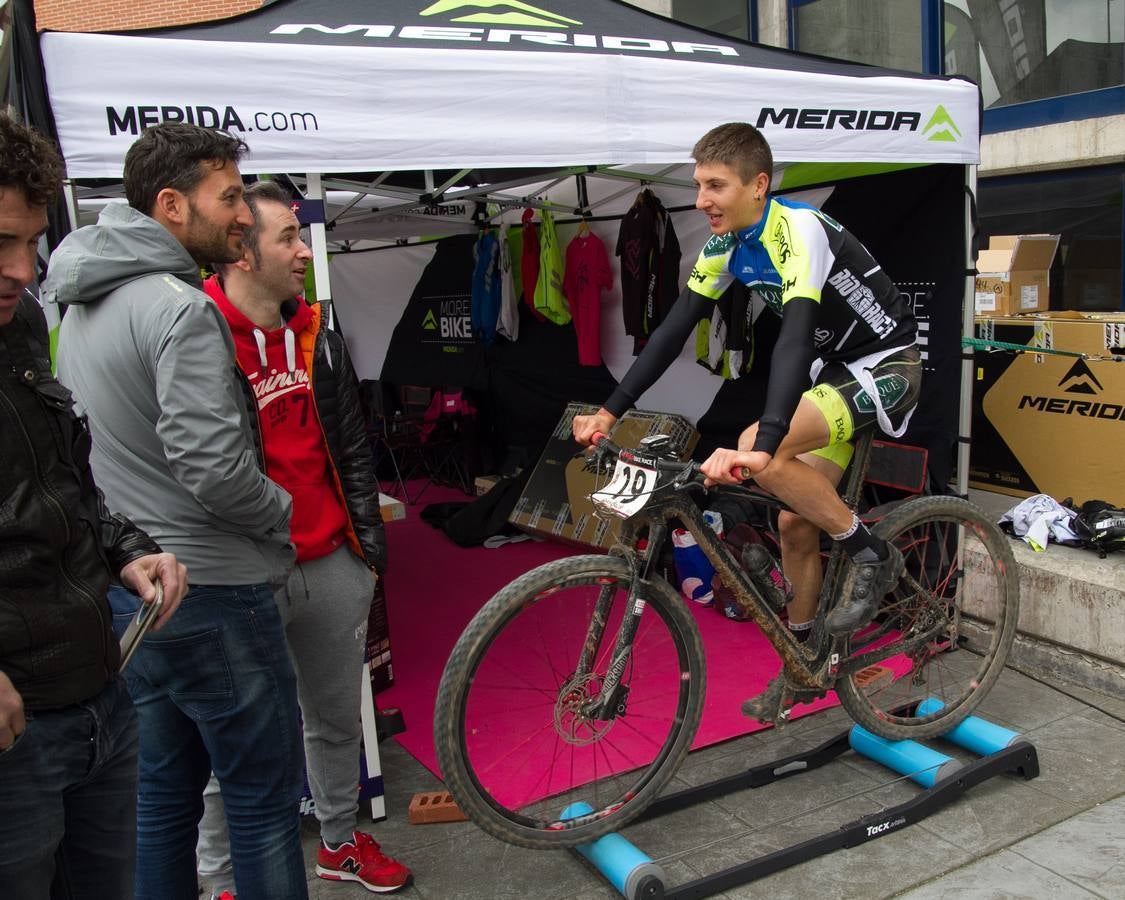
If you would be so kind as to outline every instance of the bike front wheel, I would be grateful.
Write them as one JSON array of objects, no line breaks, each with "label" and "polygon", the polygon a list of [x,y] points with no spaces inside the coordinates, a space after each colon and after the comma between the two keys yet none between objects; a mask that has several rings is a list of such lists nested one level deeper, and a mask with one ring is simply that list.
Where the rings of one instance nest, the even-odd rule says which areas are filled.
[{"label": "bike front wheel", "polygon": [[[635,602],[629,599],[632,569],[623,559],[592,554],[560,560],[528,572],[497,593],[475,616],[455,646],[445,668],[437,696],[435,719],[435,746],[444,782],[463,811],[484,831],[516,845],[538,849],[572,847],[618,829],[641,812],[668,781],[688,751],[700,720],[705,689],[704,655],[697,625],[677,593],[661,578],[646,582]],[[614,655],[616,639],[626,616],[638,616],[634,639],[626,654]],[[603,690],[611,673],[621,679],[616,690]]]},{"label": "bike front wheel", "polygon": [[864,728],[890,740],[931,738],[953,729],[981,702],[1000,675],[1015,636],[1019,602],[1018,572],[1008,538],[975,506],[961,498],[937,496],[909,500],[875,526],[875,533],[899,547],[907,567],[897,587],[884,599],[876,623],[851,638],[850,673],[840,677],[835,685],[840,701],[849,714]]}]

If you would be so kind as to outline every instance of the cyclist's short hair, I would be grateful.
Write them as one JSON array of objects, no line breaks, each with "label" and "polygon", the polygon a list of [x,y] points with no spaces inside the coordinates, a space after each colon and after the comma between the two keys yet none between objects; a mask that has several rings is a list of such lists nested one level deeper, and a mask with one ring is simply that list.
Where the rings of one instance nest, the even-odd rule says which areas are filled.
[{"label": "cyclist's short hair", "polygon": [[220,168],[227,163],[237,163],[248,149],[244,141],[223,132],[185,123],[166,122],[147,128],[127,152],[124,164],[124,186],[129,206],[151,216],[159,192],[168,187],[189,195],[207,174],[206,167]]},{"label": "cyclist's short hair", "polygon": [[27,204],[33,207],[46,207],[57,197],[63,178],[63,164],[58,151],[53,143],[33,129],[13,119],[8,113],[0,111],[0,190],[14,187],[21,191]]},{"label": "cyclist's short hair", "polygon": [[759,130],[748,123],[733,122],[714,127],[696,142],[691,154],[697,164],[721,163],[731,167],[739,176],[744,184],[748,184],[760,171],[772,178],[773,166],[772,153],[768,143]]},{"label": "cyclist's short hair", "polygon": [[251,211],[254,220],[252,225],[244,230],[242,240],[243,247],[249,250],[253,257],[256,265],[261,265],[260,240],[259,207],[262,202],[274,202],[289,208],[293,199],[289,192],[275,181],[258,181],[244,191],[244,198]]}]

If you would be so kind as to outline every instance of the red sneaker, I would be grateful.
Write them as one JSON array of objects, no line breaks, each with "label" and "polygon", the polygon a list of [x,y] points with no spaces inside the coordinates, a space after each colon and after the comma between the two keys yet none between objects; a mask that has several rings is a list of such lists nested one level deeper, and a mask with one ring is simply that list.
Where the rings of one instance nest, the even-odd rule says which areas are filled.
[{"label": "red sneaker", "polygon": [[370,892],[392,892],[406,885],[411,877],[410,869],[382,853],[379,844],[367,833],[355,830],[352,841],[343,844],[336,850],[328,850],[322,842],[318,849],[316,872],[318,877],[328,880],[357,882]]}]

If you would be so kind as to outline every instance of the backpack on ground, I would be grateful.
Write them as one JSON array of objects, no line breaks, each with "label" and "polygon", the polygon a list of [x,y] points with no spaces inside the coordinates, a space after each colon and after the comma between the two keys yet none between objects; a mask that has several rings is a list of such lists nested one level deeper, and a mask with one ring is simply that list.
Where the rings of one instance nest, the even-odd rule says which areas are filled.
[{"label": "backpack on ground", "polygon": [[1072,521],[1072,529],[1083,541],[1082,547],[1097,551],[1100,558],[1105,558],[1108,552],[1125,549],[1125,509],[1116,507],[1104,500],[1088,500],[1079,507],[1076,515]]}]

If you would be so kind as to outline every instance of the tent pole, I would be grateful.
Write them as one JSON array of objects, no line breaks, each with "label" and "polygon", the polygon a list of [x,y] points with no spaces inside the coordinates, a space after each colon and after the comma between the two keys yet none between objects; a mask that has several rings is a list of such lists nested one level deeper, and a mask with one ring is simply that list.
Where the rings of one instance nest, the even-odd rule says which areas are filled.
[{"label": "tent pole", "polygon": [[69,228],[71,231],[75,230],[79,227],[78,204],[74,182],[69,180],[63,181],[63,196],[69,223]]},{"label": "tent pole", "polygon": [[[968,480],[969,474],[974,360],[972,349],[961,347],[961,378],[958,432],[957,477],[958,494],[967,499],[969,493]],[[962,315],[962,337],[974,337],[975,292],[975,261],[973,257],[973,235],[974,231],[973,210],[977,186],[977,166],[966,165],[966,191],[963,198],[964,206],[964,235],[965,281]]]},{"label": "tent pole", "polygon": [[[325,225],[323,221],[310,223],[313,258],[314,280],[317,300],[320,304],[326,326],[331,328],[334,322],[328,266],[328,257]],[[324,202],[324,193],[320,173],[307,173],[306,178],[306,193],[308,199]]]}]

